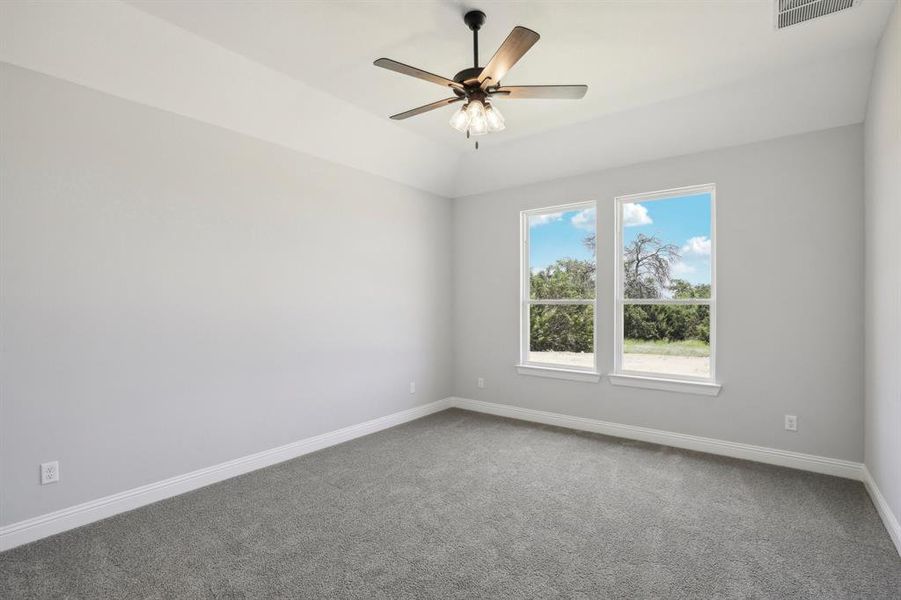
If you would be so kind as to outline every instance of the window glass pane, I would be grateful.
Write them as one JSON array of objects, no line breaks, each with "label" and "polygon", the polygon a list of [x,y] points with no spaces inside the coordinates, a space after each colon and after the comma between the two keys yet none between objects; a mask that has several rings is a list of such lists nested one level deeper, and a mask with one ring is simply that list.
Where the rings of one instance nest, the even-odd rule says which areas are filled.
[{"label": "window glass pane", "polygon": [[628,305],[624,306],[624,332],[622,370],[685,376],[710,377],[710,313],[708,305]]},{"label": "window glass pane", "polygon": [[531,305],[529,310],[530,344],[528,360],[532,362],[550,363],[555,365],[594,368],[594,305]]},{"label": "window glass pane", "polygon": [[623,292],[625,298],[709,298],[711,281],[711,198],[708,192],[666,199],[622,204],[623,274]]},{"label": "window glass pane", "polygon": [[533,299],[595,299],[595,233],[596,223],[594,206],[583,209],[528,216],[529,242],[530,296]]}]

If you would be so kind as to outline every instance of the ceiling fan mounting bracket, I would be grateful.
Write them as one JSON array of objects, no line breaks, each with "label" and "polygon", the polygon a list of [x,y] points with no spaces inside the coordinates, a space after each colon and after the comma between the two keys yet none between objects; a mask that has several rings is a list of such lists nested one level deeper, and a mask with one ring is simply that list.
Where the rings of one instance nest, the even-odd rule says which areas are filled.
[{"label": "ceiling fan mounting bracket", "polygon": [[464,21],[471,31],[478,31],[485,23],[487,18],[485,13],[477,10],[467,12],[464,16]]}]

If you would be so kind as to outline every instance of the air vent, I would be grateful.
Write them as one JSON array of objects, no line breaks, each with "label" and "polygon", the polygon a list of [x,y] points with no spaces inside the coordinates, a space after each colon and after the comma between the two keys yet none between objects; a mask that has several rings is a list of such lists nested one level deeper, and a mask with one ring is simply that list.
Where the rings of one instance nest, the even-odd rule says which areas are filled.
[{"label": "air vent", "polygon": [[850,8],[858,4],[861,0],[776,0],[776,27],[780,29]]}]

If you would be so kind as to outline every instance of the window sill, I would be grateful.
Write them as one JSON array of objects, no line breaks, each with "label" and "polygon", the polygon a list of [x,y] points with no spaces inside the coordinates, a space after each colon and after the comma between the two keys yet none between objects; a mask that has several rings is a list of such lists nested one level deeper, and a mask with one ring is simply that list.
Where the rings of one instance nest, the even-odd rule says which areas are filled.
[{"label": "window sill", "polygon": [[516,366],[517,371],[520,375],[524,375],[576,381],[595,383],[599,382],[601,376],[599,372],[570,369],[557,367],[528,365],[520,364]]},{"label": "window sill", "polygon": [[694,394],[700,395],[717,396],[722,388],[720,384],[698,381],[692,381],[623,374],[609,374],[608,378],[613,385]]}]

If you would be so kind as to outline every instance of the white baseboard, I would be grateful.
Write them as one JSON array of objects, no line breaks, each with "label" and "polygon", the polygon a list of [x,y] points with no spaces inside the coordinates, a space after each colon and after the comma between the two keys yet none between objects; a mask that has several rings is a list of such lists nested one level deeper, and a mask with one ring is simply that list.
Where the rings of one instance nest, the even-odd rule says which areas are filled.
[{"label": "white baseboard", "polygon": [[0,528],[0,551],[8,549],[93,522],[170,497],[184,493],[249,472],[401,424],[444,410],[451,405],[448,398],[361,423],[195,471],[8,525]]},{"label": "white baseboard", "polygon": [[709,438],[598,420],[462,398],[450,398],[451,406],[467,410],[539,423],[641,441],[792,468],[857,480],[863,480],[864,467],[861,463]]},{"label": "white baseboard", "polygon": [[454,397],[437,401],[216,465],[46,514],[0,528],[0,551],[5,550],[224,480],[398,425],[453,407],[500,416],[682,448],[853,479],[863,481],[893,541],[901,554],[901,527],[865,466],[859,463],[739,443],[523,408]]},{"label": "white baseboard", "polygon": [[870,496],[900,556],[901,556],[901,525],[889,506],[868,469],[864,466],[864,476],[863,481]]}]

